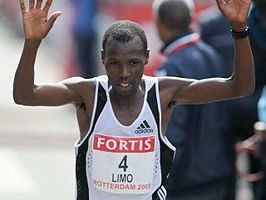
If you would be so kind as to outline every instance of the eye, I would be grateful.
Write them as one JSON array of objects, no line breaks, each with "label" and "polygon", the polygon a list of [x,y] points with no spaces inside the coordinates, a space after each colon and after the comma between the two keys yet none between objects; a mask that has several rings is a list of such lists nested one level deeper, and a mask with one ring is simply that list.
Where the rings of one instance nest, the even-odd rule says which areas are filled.
[{"label": "eye", "polygon": [[117,61],[113,61],[109,63],[112,65],[115,65],[119,63]]},{"label": "eye", "polygon": [[109,64],[109,66],[114,66],[112,67],[119,66],[119,62],[115,61],[111,61]]},{"label": "eye", "polygon": [[137,61],[130,61],[130,65],[136,65],[140,63]]}]

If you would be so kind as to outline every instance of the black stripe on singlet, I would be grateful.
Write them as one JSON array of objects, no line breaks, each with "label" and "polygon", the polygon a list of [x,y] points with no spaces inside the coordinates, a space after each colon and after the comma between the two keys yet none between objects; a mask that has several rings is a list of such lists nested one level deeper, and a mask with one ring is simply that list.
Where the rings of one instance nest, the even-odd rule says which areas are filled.
[{"label": "black stripe on singlet", "polygon": [[166,193],[165,195],[161,195],[163,190],[162,189],[163,185],[165,182],[170,172],[172,166],[174,155],[174,151],[171,149],[162,141],[161,136],[161,132],[160,122],[159,111],[156,93],[156,84],[154,84],[152,88],[148,91],[147,101],[150,107],[154,117],[157,125],[159,138],[160,148],[160,160],[161,170],[162,180],[161,185],[154,193],[152,197],[153,200],[161,200],[166,198]]},{"label": "black stripe on singlet", "polygon": [[78,152],[76,158],[76,180],[77,186],[76,184],[77,190],[77,196],[76,200],[89,200],[89,189],[87,180],[86,167],[86,156],[88,149],[88,141],[94,129],[96,123],[107,101],[106,93],[104,88],[102,87],[100,83],[99,84],[98,93],[95,94],[98,94],[97,106],[94,118],[92,125],[91,130],[81,146],[79,147],[78,148]]}]

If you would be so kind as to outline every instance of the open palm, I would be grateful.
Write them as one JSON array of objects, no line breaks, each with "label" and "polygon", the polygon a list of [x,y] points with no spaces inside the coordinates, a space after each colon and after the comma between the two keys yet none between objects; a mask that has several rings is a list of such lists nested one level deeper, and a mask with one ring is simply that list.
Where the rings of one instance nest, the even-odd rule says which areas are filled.
[{"label": "open palm", "polygon": [[220,10],[228,20],[228,21],[233,22],[240,23],[244,23],[246,20],[252,0],[216,0],[218,6]]},{"label": "open palm", "polygon": [[20,0],[20,6],[22,14],[23,23],[25,36],[26,39],[35,39],[40,40],[44,38],[48,33],[49,32],[58,16],[62,15],[61,14],[60,12],[56,12],[51,15],[50,19],[48,19],[48,12],[52,3],[52,0],[47,0],[44,7],[42,9],[42,0],[37,0],[36,5],[34,0],[29,0],[29,10],[27,11],[26,9],[24,0]]}]

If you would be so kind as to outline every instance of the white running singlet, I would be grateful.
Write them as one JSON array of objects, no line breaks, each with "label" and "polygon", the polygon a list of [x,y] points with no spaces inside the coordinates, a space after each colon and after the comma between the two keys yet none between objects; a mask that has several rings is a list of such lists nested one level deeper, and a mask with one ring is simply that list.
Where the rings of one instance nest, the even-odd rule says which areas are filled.
[{"label": "white running singlet", "polygon": [[161,118],[160,101],[158,85],[158,79],[154,77],[143,76],[145,83],[145,92],[144,101],[141,112],[131,125],[125,126],[118,121],[113,111],[110,100],[107,75],[96,77],[96,91],[91,126],[85,138],[75,144],[76,154],[76,180],[77,184],[76,193],[76,200],[165,200],[167,193],[163,185],[169,174],[174,157],[175,149],[161,133]]}]

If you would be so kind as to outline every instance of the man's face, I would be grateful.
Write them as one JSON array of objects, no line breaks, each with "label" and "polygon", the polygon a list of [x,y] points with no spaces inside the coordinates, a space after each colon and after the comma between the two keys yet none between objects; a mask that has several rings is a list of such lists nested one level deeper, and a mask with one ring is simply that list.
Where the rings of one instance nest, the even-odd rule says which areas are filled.
[{"label": "man's face", "polygon": [[149,56],[149,51],[144,49],[142,41],[139,37],[135,37],[133,40],[125,43],[114,41],[107,41],[106,45],[105,50],[102,51],[102,61],[105,66],[107,75],[113,91],[120,95],[125,96],[132,94],[138,89],[143,73],[145,64],[147,64]]}]

